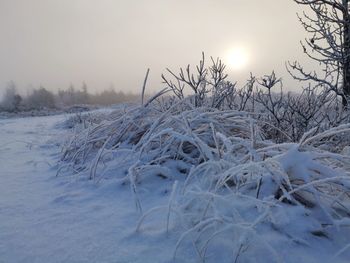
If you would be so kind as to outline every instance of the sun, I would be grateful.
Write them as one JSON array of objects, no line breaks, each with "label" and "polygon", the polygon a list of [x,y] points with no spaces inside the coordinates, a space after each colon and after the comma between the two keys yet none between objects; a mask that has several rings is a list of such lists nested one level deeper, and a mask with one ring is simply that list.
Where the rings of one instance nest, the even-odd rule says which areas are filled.
[{"label": "sun", "polygon": [[249,53],[245,48],[241,47],[237,47],[228,51],[227,54],[226,59],[228,66],[234,70],[239,70],[244,69],[247,65],[249,61]]}]

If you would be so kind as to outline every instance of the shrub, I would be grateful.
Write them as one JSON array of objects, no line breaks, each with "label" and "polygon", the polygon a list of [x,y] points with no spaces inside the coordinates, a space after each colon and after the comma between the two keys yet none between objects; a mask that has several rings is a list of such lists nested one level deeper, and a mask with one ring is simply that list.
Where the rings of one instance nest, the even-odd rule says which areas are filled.
[{"label": "shrub", "polygon": [[10,111],[10,112],[18,110],[20,105],[22,101],[22,97],[17,93],[15,84],[12,81],[7,88],[6,87],[5,93],[1,102],[0,107],[4,109],[6,111]]},{"label": "shrub", "polygon": [[38,88],[40,89],[34,89],[32,93],[26,98],[25,103],[28,108],[35,109],[54,108],[55,108],[55,103],[54,94],[43,87]]}]

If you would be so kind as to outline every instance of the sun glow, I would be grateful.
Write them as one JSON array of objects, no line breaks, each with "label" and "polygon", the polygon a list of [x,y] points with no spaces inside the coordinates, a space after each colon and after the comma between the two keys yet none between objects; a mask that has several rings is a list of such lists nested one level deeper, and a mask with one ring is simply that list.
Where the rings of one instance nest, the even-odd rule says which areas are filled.
[{"label": "sun glow", "polygon": [[231,49],[228,53],[227,51],[226,61],[229,67],[233,69],[234,70],[239,70],[244,69],[247,65],[249,61],[249,55],[248,51],[245,48],[239,47]]}]

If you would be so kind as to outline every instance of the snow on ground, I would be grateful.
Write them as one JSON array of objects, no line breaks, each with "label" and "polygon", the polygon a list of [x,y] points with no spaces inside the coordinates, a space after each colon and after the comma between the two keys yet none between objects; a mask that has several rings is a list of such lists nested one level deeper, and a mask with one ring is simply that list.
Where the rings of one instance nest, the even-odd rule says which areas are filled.
[{"label": "snow on ground", "polygon": [[[173,261],[174,250],[183,230],[170,218],[169,232],[167,232],[167,212],[157,212],[150,214],[136,232],[136,227],[141,215],[135,206],[135,200],[130,190],[130,185],[117,180],[125,175],[130,165],[123,156],[115,157],[107,175],[98,180],[89,180],[85,177],[63,175],[56,178],[57,162],[60,157],[60,143],[70,135],[68,131],[61,128],[56,124],[65,120],[66,116],[55,116],[0,120],[0,262],[124,262],[199,262],[199,258],[189,238],[185,238],[180,244]],[[296,207],[286,210],[287,214],[274,213],[274,217],[281,221],[281,227],[286,228],[290,227],[290,231],[271,230],[269,225],[262,225],[259,232],[263,238],[246,236],[246,232],[230,224],[226,230],[220,232],[226,237],[218,240],[208,240],[209,247],[206,262],[232,262],[227,260],[234,251],[227,253],[227,239],[244,243],[247,239],[249,244],[238,248],[242,253],[238,262],[349,262],[349,253],[345,252],[341,257],[333,258],[334,254],[349,241],[348,232],[336,232],[329,238],[310,235],[299,237],[293,235],[300,233],[307,228],[308,220],[294,222],[304,217],[297,215],[304,213],[301,208]],[[168,204],[174,181],[152,175],[138,191],[144,213],[152,208]],[[255,208],[249,208],[249,200],[241,201],[239,197],[233,197],[219,212],[227,210],[227,219],[232,208],[252,220],[258,215],[251,212]],[[212,195],[204,199],[217,201]],[[267,247],[273,244],[275,252]],[[273,255],[276,251],[280,254],[277,258]],[[226,204],[218,200],[218,206]],[[196,195],[194,186],[191,194]],[[184,182],[180,180],[180,189]],[[175,208],[178,200],[174,200]]]},{"label": "snow on ground", "polygon": [[[98,184],[88,181],[79,181],[75,178],[55,177],[56,173],[55,163],[58,158],[59,148],[51,138],[65,137],[66,131],[54,128],[56,123],[66,118],[62,116],[53,116],[18,119],[0,120],[0,129],[0,258],[0,263],[21,262],[166,262],[172,258],[173,247],[176,242],[175,238],[166,238],[166,234],[155,230],[151,237],[135,233],[135,228],[140,215],[135,208],[133,200],[130,196],[130,188],[110,181]],[[150,205],[157,205],[157,201],[151,198]]]}]

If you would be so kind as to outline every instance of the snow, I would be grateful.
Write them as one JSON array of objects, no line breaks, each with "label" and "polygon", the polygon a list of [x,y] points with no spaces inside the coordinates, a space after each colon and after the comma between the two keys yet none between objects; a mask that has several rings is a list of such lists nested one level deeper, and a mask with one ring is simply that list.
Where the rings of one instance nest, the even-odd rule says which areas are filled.
[{"label": "snow", "polygon": [[[166,238],[166,234],[161,232],[152,234],[152,239],[146,234],[137,235],[135,231],[140,215],[136,210],[128,188],[112,181],[97,183],[90,181],[80,180],[76,178],[56,177],[56,169],[55,164],[58,160],[60,148],[56,144],[56,139],[65,137],[67,131],[55,128],[56,123],[65,119],[65,116],[53,116],[5,120],[0,120],[0,179],[0,262],[155,262],[165,262],[170,261],[172,253],[176,240],[172,238]],[[155,199],[149,199],[154,205],[158,205]]]},{"label": "snow", "polygon": [[[268,174],[271,170],[281,173],[281,177],[291,171],[295,178],[308,180],[307,169],[322,168],[314,156],[300,150],[296,144],[280,145],[288,150],[267,162],[258,161],[237,165],[240,154],[232,156],[236,141],[241,141],[238,137],[227,138],[223,131],[217,131],[216,136],[226,147],[216,150],[224,157],[219,161],[212,149],[202,143],[202,138],[183,134],[169,129],[158,130],[153,126],[154,134],[150,133],[143,140],[140,151],[145,159],[149,153],[159,158],[157,153],[153,153],[152,143],[163,135],[171,135],[173,140],[191,140],[199,146],[208,162],[192,167],[187,179],[177,170],[189,168],[186,164],[172,160],[167,161],[165,166],[144,164],[138,171],[138,166],[143,160],[126,148],[113,153],[110,159],[106,158],[107,169],[93,179],[66,171],[56,177],[63,142],[72,137],[72,131],[63,128],[62,124],[69,116],[55,116],[0,120],[0,262],[197,262],[205,258],[205,262],[231,262],[234,257],[239,262],[349,262],[350,254],[348,247],[350,232],[348,219],[341,219],[338,223],[342,228],[330,227],[328,238],[309,234],[320,228],[320,223],[307,208],[283,203],[278,204],[269,194],[272,188],[280,186],[274,181],[277,176]],[[227,175],[238,180],[244,190],[237,192],[221,190],[219,186],[227,184]],[[249,183],[257,181],[262,175],[261,199],[254,198]],[[272,146],[265,148],[266,154],[270,154]],[[130,181],[124,180],[128,172]],[[245,174],[255,172],[250,178]],[[201,119],[196,117],[202,129]],[[98,154],[102,155],[102,147]]]}]

